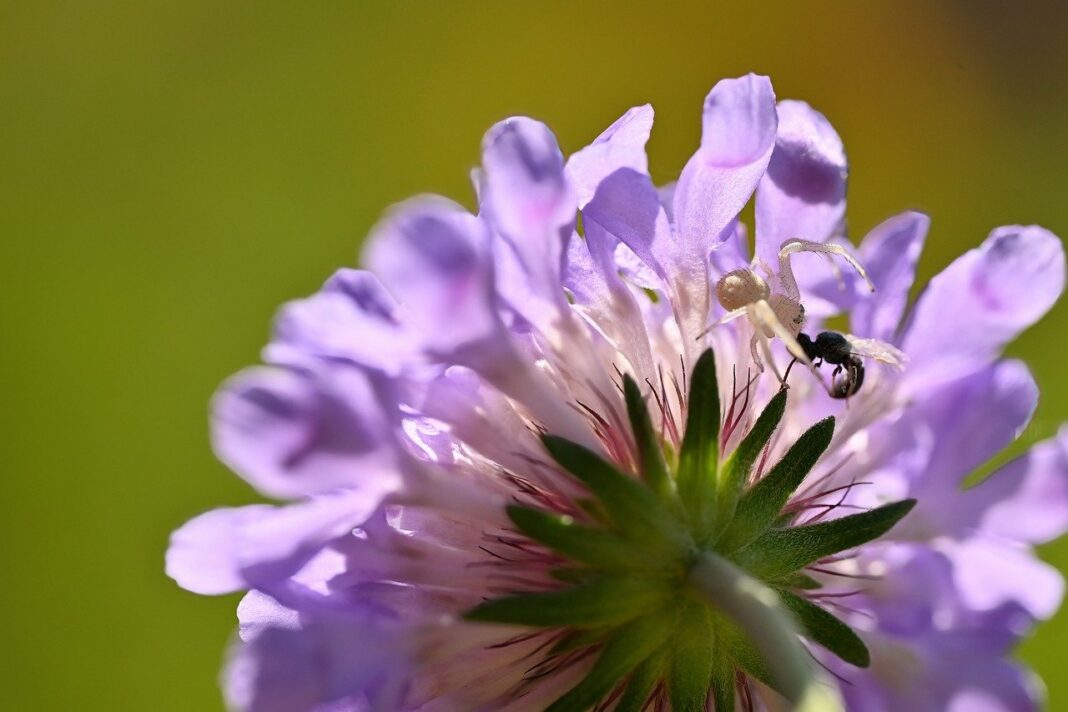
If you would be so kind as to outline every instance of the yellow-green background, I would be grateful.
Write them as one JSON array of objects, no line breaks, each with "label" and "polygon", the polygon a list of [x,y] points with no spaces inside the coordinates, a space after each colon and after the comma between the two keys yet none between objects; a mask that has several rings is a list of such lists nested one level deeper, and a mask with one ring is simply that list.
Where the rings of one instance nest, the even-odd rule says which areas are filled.
[{"label": "yellow-green background", "polygon": [[[360,240],[386,205],[419,191],[442,192],[470,202],[467,176],[485,127],[508,114],[526,113],[550,122],[567,152],[579,148],[630,105],[650,101],[657,109],[651,169],[660,181],[673,177],[697,142],[702,97],[717,79],[754,70],[772,75],[779,96],[805,98],[827,114],[845,139],[852,163],[849,218],[855,236],[901,208],[921,208],[934,217],[921,272],[925,279],[1000,223],[1037,222],[1068,236],[1068,18],[1058,3],[934,2],[720,2],[680,6],[663,3],[367,2],[79,1],[0,1],[0,658],[0,707],[12,710],[211,710],[221,707],[215,679],[237,598],[203,599],[178,590],[161,572],[168,531],[211,505],[251,502],[256,495],[213,460],[206,440],[206,401],[220,379],[256,359],[276,304],[312,291],[336,267],[353,263]],[[1062,304],[1010,350],[1030,361],[1044,393],[1030,438],[1048,437],[1068,414],[1065,350],[1068,307]],[[1023,647],[1023,656],[1048,678],[1053,709],[1067,709],[1068,615],[1062,614]],[[1043,551],[1054,564],[1068,568],[1068,540]]]}]

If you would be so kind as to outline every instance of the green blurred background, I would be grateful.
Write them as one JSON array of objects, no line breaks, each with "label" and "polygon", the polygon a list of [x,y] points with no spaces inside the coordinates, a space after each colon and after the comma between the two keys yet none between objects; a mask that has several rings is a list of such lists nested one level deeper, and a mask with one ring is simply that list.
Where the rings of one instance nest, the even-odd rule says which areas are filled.
[{"label": "green blurred background", "polygon": [[[221,708],[215,677],[233,624],[236,597],[206,600],[178,590],[161,572],[168,531],[206,507],[255,501],[255,494],[213,460],[206,438],[206,402],[219,380],[256,359],[277,304],[312,291],[338,266],[352,264],[361,238],[387,205],[416,192],[436,191],[471,202],[467,176],[485,128],[506,115],[525,112],[553,125],[566,152],[582,146],[631,105],[651,101],[659,112],[651,146],[654,177],[673,178],[698,140],[700,102],[715,80],[753,70],[772,75],[779,97],[805,98],[828,115],[844,138],[852,162],[849,219],[855,237],[898,209],[919,208],[933,215],[933,228],[920,270],[926,279],[1001,223],[1036,222],[1068,236],[1068,16],[1062,3],[925,2],[711,3],[668,7],[654,3],[272,2],[70,0],[0,3],[0,356],[2,512],[0,519],[0,606],[4,613],[0,697],[10,710],[209,710]],[[1044,396],[1028,441],[1049,437],[1068,414],[1068,381],[1063,374],[1068,307],[1062,304],[1010,350],[1031,362]],[[1068,645],[1068,614],[1062,614],[1022,647],[1022,656],[1048,679],[1052,709],[1068,709],[1068,679],[1061,674]],[[1068,569],[1068,540],[1043,550],[1049,561]]]}]

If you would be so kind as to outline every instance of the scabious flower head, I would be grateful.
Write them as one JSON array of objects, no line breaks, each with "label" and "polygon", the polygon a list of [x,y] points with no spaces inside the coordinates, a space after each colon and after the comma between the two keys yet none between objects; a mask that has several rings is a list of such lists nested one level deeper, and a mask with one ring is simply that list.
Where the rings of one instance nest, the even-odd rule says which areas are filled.
[{"label": "scabious flower head", "polygon": [[[1048,310],[1064,288],[1064,257],[1059,240],[1041,227],[1002,227],[935,277],[906,315],[908,295],[929,221],[919,213],[903,213],[874,228],[854,249],[844,231],[847,165],[841,139],[823,116],[801,101],[776,101],[767,78],[752,75],[718,83],[705,100],[701,145],[672,186],[654,187],[645,160],[653,109],[636,106],[566,162],[550,130],[533,119],[513,118],[493,126],[484,138],[476,215],[441,197],[419,197],[393,208],[365,243],[366,271],[342,269],[316,295],[284,306],[261,365],[224,383],[214,402],[213,441],[220,458],[265,495],[291,503],[214,510],[176,530],[167,557],[167,572],[188,590],[211,595],[247,589],[224,682],[229,705],[241,710],[761,709],[811,701],[796,663],[804,649],[819,663],[821,691],[857,710],[1032,709],[1042,695],[1037,681],[1008,657],[1017,639],[1059,606],[1064,582],[1031,549],[1068,529],[1068,432],[1063,431],[967,490],[963,478],[1016,439],[1033,412],[1038,390],[1022,363],[1000,359],[1001,348]],[[738,215],[755,194],[755,255]],[[823,328],[834,315],[849,321],[847,337]]]}]

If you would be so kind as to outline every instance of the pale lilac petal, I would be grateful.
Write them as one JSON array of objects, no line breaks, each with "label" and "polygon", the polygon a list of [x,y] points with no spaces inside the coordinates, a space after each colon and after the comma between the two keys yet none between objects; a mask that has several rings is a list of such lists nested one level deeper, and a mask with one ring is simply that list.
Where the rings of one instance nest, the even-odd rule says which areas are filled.
[{"label": "pale lilac petal", "polygon": [[906,212],[886,220],[871,231],[863,240],[858,250],[858,256],[877,290],[872,294],[861,284],[856,285],[861,292],[851,312],[851,331],[859,336],[893,342],[904,312],[915,275],[916,265],[919,259],[930,223],[930,217],[918,212]]},{"label": "pale lilac petal", "polygon": [[1004,540],[1041,544],[1052,540],[1068,531],[1068,427],[1062,427],[1056,437],[1038,444],[1022,456],[1002,467],[977,486],[963,493],[953,513],[967,531],[979,531]]},{"label": "pale lilac petal", "polygon": [[526,474],[529,469],[533,474],[537,470],[530,467],[530,459],[540,451],[539,441],[526,427],[522,417],[508,399],[482,381],[477,374],[463,367],[452,367],[430,384],[422,408],[425,413],[450,425],[457,438],[492,461],[499,462],[513,471]]},{"label": "pale lilac petal", "polygon": [[1047,312],[1062,292],[1065,278],[1065,261],[1063,248],[1057,237],[1040,227],[1009,226],[996,229],[982,246],[963,255],[932,280],[918,302],[906,330],[903,344],[914,365],[907,375],[917,389],[941,379],[953,377],[981,366],[997,356],[1005,345]]},{"label": "pale lilac petal", "polygon": [[731,229],[729,235],[723,243],[715,247],[709,255],[711,271],[711,280],[715,281],[720,277],[730,271],[748,267],[750,263],[748,240],[748,234],[745,224],[736,220]]},{"label": "pale lilac petal", "polygon": [[647,157],[645,149],[652,127],[654,114],[652,107],[647,104],[630,109],[599,136],[588,146],[571,155],[568,159],[565,172],[576,192],[579,207],[583,208],[593,197],[601,181],[619,168],[629,168],[639,173],[647,173]]},{"label": "pale lilac petal", "polygon": [[932,430],[934,446],[926,466],[924,476],[956,487],[960,479],[1013,442],[1030,420],[1038,401],[1038,388],[1026,365],[1016,359],[996,363],[980,371],[960,379],[931,394],[905,417],[921,421]]},{"label": "pale lilac petal", "polygon": [[416,356],[414,335],[402,328],[396,302],[371,272],[343,268],[335,273],[316,295],[289,303],[282,308],[275,322],[274,338],[265,350],[264,357],[267,362],[284,365],[307,366],[310,359],[337,359],[395,374]]},{"label": "pale lilac petal", "polygon": [[495,309],[493,288],[494,282],[488,232],[481,221],[456,204],[441,198],[424,197],[410,200],[395,207],[369,236],[364,260],[402,302],[411,332],[419,335],[423,348],[431,355],[446,358],[472,344],[496,335],[501,328]]},{"label": "pale lilac petal", "polygon": [[724,232],[749,200],[768,165],[775,143],[777,120],[774,95],[769,78],[750,74],[742,78],[719,81],[705,100],[701,146],[683,170],[674,193],[675,226],[681,246],[689,254],[705,255],[727,237]]},{"label": "pale lilac petal", "polygon": [[658,196],[662,206],[665,211],[670,222],[674,223],[674,213],[673,211],[675,190],[677,186],[677,181],[672,181],[657,188]]},{"label": "pale lilac petal", "polygon": [[621,270],[616,260],[618,241],[601,228],[596,222],[591,221],[586,224],[586,239],[574,238],[569,245],[568,266],[565,283],[583,312],[611,344],[613,349],[629,361],[633,374],[641,379],[654,376],[653,361],[649,346],[649,340],[640,310],[630,289],[621,278]]},{"label": "pale lilac petal", "polygon": [[380,493],[397,487],[396,463],[389,422],[367,377],[356,368],[337,367],[312,374],[270,367],[258,367],[246,370],[227,381],[213,399],[212,440],[217,456],[265,495],[285,498],[323,492],[342,487],[362,488],[371,493]]},{"label": "pale lilac petal", "polygon": [[[766,168],[773,149],[777,122],[774,95],[770,81],[765,77],[750,74],[742,78],[720,81],[705,100],[701,146],[683,169],[673,194],[674,236],[669,249],[653,252],[661,266],[670,265],[670,275],[665,276],[670,288],[669,297],[679,325],[686,360],[695,360],[696,337],[706,326],[713,306],[709,270],[709,253],[731,237],[737,217],[750,198]],[[630,245],[644,259],[642,251]]]},{"label": "pale lilac petal", "polygon": [[678,246],[674,242],[674,237],[657,193],[648,175],[629,168],[621,168],[602,180],[595,194],[583,211],[584,226],[594,223],[626,245],[647,265],[666,281],[677,279]]},{"label": "pale lilac petal", "polygon": [[[232,653],[226,672],[226,696],[230,706],[243,712],[307,712],[311,710],[344,710],[398,709],[404,692],[404,676],[407,669],[407,644],[397,632],[365,619],[340,617],[307,623],[299,629],[267,628],[249,642],[238,645]],[[330,703],[347,705],[336,708]]]},{"label": "pale lilac petal", "polygon": [[263,587],[282,581],[296,572],[330,541],[345,534],[365,520],[378,506],[379,502],[355,492],[321,497],[285,507],[258,505],[213,510],[192,519],[172,534],[166,557],[166,573],[186,589],[206,595],[217,595],[254,587]]},{"label": "pale lilac petal", "polygon": [[283,605],[270,596],[260,591],[252,590],[245,594],[237,608],[237,614],[239,625],[239,635],[242,641],[249,641],[268,628],[278,628],[295,629],[300,627],[300,614],[295,610]]},{"label": "pale lilac petal", "polygon": [[774,148],[766,173],[761,180],[756,194],[756,233],[757,255],[769,265],[775,265],[780,246],[785,240],[796,238],[823,243],[833,236],[842,235],[845,209],[846,183],[848,168],[843,145],[836,131],[822,114],[800,101],[783,101],[778,103],[778,125]]},{"label": "pale lilac petal", "polygon": [[[1039,709],[1043,694],[1040,684],[1036,683],[1034,674],[1018,665],[1008,661],[988,659],[970,666],[966,673],[967,681],[952,693],[946,705],[947,712],[1028,712]],[[956,673],[961,676],[962,670],[958,669]]]},{"label": "pale lilac petal", "polygon": [[516,117],[498,123],[488,131],[483,140],[482,159],[485,180],[482,206],[485,214],[497,232],[512,250],[521,272],[529,283],[531,291],[541,299],[562,308],[566,305],[559,285],[566,238],[570,236],[577,209],[575,193],[565,176],[563,158],[555,138],[544,124],[525,117]]},{"label": "pale lilac petal", "polygon": [[629,247],[625,243],[619,242],[616,246],[614,258],[622,276],[631,284],[639,288],[659,291],[663,289],[663,283],[654,270]]},{"label": "pale lilac petal", "polygon": [[975,537],[962,542],[943,545],[953,563],[955,580],[964,604],[976,610],[989,610],[1006,603],[1018,603],[1037,619],[1048,619],[1058,609],[1064,593],[1064,579],[1056,569],[1038,559],[1029,547],[1017,545],[987,537]]},{"label": "pale lilac petal", "polygon": [[172,533],[166,556],[165,570],[167,574],[186,590],[205,595],[219,595],[243,589],[248,585],[235,561],[236,557],[233,550],[238,534],[245,524],[270,515],[274,512],[275,508],[268,505],[251,505],[243,508],[213,510],[194,518]]}]

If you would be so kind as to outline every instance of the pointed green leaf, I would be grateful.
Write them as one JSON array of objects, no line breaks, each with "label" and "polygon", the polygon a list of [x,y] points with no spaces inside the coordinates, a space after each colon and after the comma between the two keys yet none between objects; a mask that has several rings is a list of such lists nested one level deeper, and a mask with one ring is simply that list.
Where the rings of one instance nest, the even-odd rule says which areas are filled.
[{"label": "pointed green leaf", "polygon": [[686,427],[680,451],[677,478],[677,487],[680,499],[688,512],[691,522],[702,534],[708,531],[715,512],[717,490],[716,475],[718,466],[720,419],[719,392],[713,351],[709,349],[701,355],[694,367],[691,376]]},{"label": "pointed green leaf", "polygon": [[716,531],[722,531],[733,517],[745,484],[756,461],[767,444],[782,418],[787,400],[787,391],[783,388],[769,402],[749,432],[724,463],[719,474],[719,492]]},{"label": "pointed green leaf", "polygon": [[830,417],[820,421],[802,435],[783,457],[767,474],[744,493],[738,503],[735,516],[717,547],[720,551],[729,552],[742,548],[760,536],[778,517],[782,508],[826,449],[833,435],[834,419]]},{"label": "pointed green leaf", "polygon": [[670,551],[677,550],[679,544],[685,541],[686,535],[652,491],[636,480],[620,472],[596,454],[580,445],[562,438],[546,435],[542,440],[553,459],[587,486],[603,506],[621,533],[629,534],[634,542]]},{"label": "pointed green leaf", "polygon": [[646,705],[659,679],[666,664],[667,656],[667,649],[663,648],[648,657],[632,674],[614,712],[641,712],[646,709]]},{"label": "pointed green leaf", "polygon": [[888,531],[913,508],[917,500],[905,500],[881,506],[872,510],[830,521],[784,529],[771,529],[737,555],[738,563],[753,574],[766,580],[776,579],[810,564],[822,558],[859,546],[880,536]]},{"label": "pointed green leaf", "polygon": [[600,643],[610,635],[614,629],[610,627],[582,630],[574,630],[568,633],[552,646],[546,654],[547,658]]},{"label": "pointed green leaf", "polygon": [[821,607],[788,591],[777,589],[785,606],[794,614],[807,637],[824,647],[846,662],[862,668],[870,666],[870,656],[866,645],[850,627]]},{"label": "pointed green leaf", "polygon": [[671,631],[673,622],[665,612],[661,611],[636,620],[625,626],[609,639],[593,667],[582,681],[547,708],[547,712],[582,712],[591,708],[609,694],[622,679],[637,667],[664,643]]},{"label": "pointed green leaf", "polygon": [[635,563],[634,549],[618,537],[611,533],[576,524],[571,517],[558,515],[517,505],[511,505],[506,508],[508,516],[521,532],[533,539],[572,559],[601,568],[632,568]]},{"label": "pointed green leaf", "polygon": [[642,475],[652,488],[663,500],[667,500],[671,493],[671,483],[658,437],[652,425],[645,401],[637,383],[627,374],[624,378],[624,393],[631,427],[638,448]]},{"label": "pointed green leaf", "polygon": [[707,606],[697,603],[691,603],[683,609],[679,623],[671,642],[672,655],[669,670],[668,685],[673,712],[703,712],[712,681],[715,634],[712,625],[710,610]]},{"label": "pointed green leaf", "polygon": [[714,702],[714,708],[717,712],[723,710],[730,712],[735,711],[735,687],[736,677],[734,664],[722,641],[718,641],[717,648],[713,659],[712,676],[712,694]]},{"label": "pointed green leaf", "polygon": [[474,621],[545,627],[571,625],[583,627],[593,627],[617,624],[644,614],[662,603],[669,593],[654,581],[629,577],[606,577],[559,591],[516,595],[489,600],[467,612],[464,618]]}]

